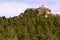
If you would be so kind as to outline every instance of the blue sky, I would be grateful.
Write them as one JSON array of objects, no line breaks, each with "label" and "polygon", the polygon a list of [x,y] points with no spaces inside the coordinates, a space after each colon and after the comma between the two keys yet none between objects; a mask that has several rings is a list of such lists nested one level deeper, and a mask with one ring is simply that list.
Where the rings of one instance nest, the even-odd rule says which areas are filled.
[{"label": "blue sky", "polygon": [[15,16],[19,15],[21,12],[25,12],[23,11],[28,8],[33,8],[31,7],[36,8],[42,5],[43,3],[45,7],[46,5],[46,7],[51,9],[52,11],[52,13],[56,14],[60,14],[60,0],[0,0],[0,16],[12,17]]}]

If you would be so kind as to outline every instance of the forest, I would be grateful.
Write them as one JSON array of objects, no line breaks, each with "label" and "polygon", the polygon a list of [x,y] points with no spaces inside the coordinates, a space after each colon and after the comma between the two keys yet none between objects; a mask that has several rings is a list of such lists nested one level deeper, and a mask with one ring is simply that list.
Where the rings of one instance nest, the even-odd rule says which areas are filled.
[{"label": "forest", "polygon": [[[38,15],[38,13],[37,9],[31,10],[33,9],[27,9],[23,12],[25,13],[20,13],[20,15],[8,18],[7,18],[4,16],[0,17],[0,40],[60,40],[60,15],[56,14],[55,15],[53,14],[49,14],[48,17],[46,17],[43,15]],[[44,11],[43,13],[45,13]]]}]

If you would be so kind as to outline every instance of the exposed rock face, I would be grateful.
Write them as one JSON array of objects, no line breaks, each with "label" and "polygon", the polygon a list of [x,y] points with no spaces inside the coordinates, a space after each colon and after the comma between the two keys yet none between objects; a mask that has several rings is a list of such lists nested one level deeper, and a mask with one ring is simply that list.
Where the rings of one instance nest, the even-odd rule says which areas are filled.
[{"label": "exposed rock face", "polygon": [[[50,9],[45,7],[42,5],[41,7],[37,8],[27,8],[24,13],[27,13],[32,11],[36,11],[38,15],[39,15],[43,16],[48,17],[48,16],[51,12],[51,10]],[[21,17],[22,17],[23,13],[22,13],[18,16]]]},{"label": "exposed rock face", "polygon": [[51,10],[43,6],[41,7],[39,7],[38,10],[38,14],[41,15],[47,15],[51,13]]}]

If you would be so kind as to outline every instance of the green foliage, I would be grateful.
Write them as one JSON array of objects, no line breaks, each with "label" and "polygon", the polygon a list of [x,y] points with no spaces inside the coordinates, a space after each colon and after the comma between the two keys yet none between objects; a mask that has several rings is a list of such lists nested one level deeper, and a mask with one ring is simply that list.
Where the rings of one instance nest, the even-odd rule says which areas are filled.
[{"label": "green foliage", "polygon": [[[16,16],[11,18],[6,18],[5,16],[1,17],[0,18],[0,40],[60,40],[60,16],[59,15],[55,16],[53,14],[49,14],[47,18],[46,18],[43,16],[38,16],[38,13],[36,9],[35,10],[29,9],[28,8],[25,12],[20,15],[18,16],[20,17]],[[22,14],[22,18],[21,16]]]}]

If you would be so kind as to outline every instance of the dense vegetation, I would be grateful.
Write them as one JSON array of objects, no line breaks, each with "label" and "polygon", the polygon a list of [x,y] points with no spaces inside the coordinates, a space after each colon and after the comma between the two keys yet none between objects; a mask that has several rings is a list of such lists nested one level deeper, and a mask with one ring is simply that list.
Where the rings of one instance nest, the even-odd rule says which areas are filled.
[{"label": "dense vegetation", "polygon": [[47,18],[46,18],[43,16],[38,16],[37,12],[38,13],[36,10],[28,9],[26,10],[24,11],[26,12],[19,14],[21,15],[17,16],[8,18],[4,17],[6,16],[0,17],[0,40],[60,40],[60,15],[57,15],[49,14]]}]

